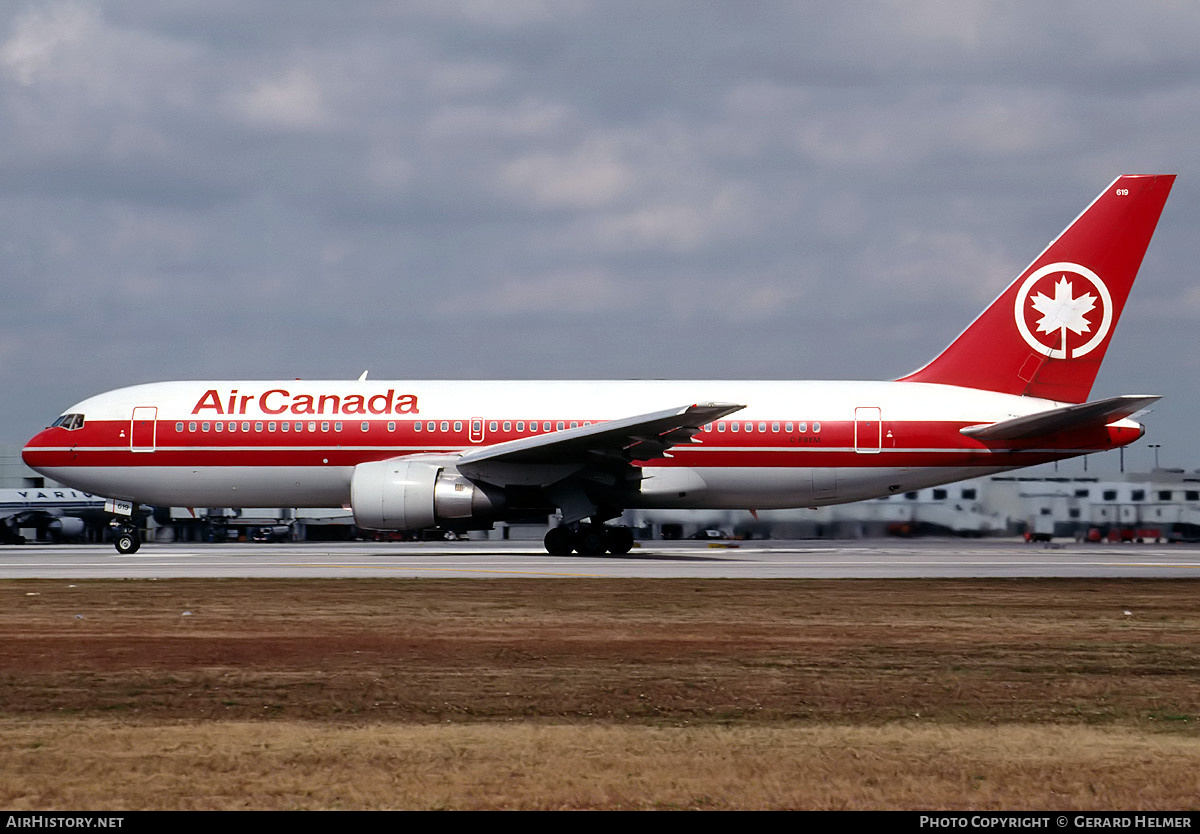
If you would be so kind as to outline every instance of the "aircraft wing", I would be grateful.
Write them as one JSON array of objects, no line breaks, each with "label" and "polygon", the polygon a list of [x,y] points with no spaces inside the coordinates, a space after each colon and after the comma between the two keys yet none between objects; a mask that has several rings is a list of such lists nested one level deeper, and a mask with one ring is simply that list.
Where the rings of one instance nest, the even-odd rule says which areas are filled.
[{"label": "aircraft wing", "polygon": [[560,475],[587,465],[608,461],[622,463],[668,457],[668,450],[674,446],[696,442],[692,438],[704,425],[741,409],[744,405],[725,403],[705,403],[601,422],[590,425],[533,436],[468,451],[457,460],[456,469],[466,477],[487,480],[498,478],[510,483],[526,480],[514,474],[516,467],[526,471],[527,482],[546,482],[547,476]]},{"label": "aircraft wing", "polygon": [[1067,406],[988,424],[969,426],[960,430],[963,435],[984,441],[1025,439],[1050,435],[1066,431],[1107,425],[1135,414],[1161,398],[1154,395],[1123,395],[1098,401]]}]

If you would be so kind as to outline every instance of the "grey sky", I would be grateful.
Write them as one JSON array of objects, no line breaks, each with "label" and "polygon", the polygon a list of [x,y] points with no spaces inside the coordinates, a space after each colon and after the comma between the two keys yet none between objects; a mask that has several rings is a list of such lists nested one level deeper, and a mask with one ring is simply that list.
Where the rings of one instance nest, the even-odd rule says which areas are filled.
[{"label": "grey sky", "polygon": [[1200,292],[1194,251],[1200,219],[1200,2],[975,3],[950,0],[832,4],[488,0],[468,2],[115,2],[8,3],[0,7],[0,384],[0,442],[20,443],[71,404],[101,390],[157,379],[311,377],[469,378],[474,377],[892,378],[921,365],[952,338],[1118,173],[1180,173],[1094,395],[1164,393],[1143,443],[1162,443],[1163,464],[1200,466],[1193,425],[1200,402]]}]

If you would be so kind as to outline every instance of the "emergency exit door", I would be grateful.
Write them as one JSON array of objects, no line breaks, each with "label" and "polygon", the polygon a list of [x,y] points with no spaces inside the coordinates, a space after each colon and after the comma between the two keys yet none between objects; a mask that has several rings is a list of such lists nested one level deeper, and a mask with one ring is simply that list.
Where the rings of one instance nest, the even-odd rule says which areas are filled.
[{"label": "emergency exit door", "polygon": [[130,434],[131,452],[154,452],[156,443],[156,407],[135,407],[132,414]]},{"label": "emergency exit door", "polygon": [[881,411],[880,407],[856,407],[855,412],[855,450],[859,453],[879,453],[881,449],[882,433]]}]

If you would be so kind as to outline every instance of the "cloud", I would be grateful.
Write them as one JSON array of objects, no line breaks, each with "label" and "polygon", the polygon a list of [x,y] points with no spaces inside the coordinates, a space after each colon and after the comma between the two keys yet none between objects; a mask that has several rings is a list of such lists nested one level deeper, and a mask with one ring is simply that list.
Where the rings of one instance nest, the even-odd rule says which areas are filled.
[{"label": "cloud", "polygon": [[507,277],[483,292],[456,296],[438,301],[436,308],[442,315],[456,317],[485,315],[489,317],[515,318],[545,315],[563,316],[616,314],[637,297],[634,287],[627,282],[597,270],[580,270],[560,272],[521,278]]},{"label": "cloud", "polygon": [[327,125],[332,117],[325,104],[326,97],[317,81],[304,69],[292,68],[282,74],[256,81],[249,88],[231,93],[229,97],[233,109],[247,123],[258,126],[295,130],[317,129]]},{"label": "cloud", "polygon": [[80,71],[83,64],[87,45],[95,41],[102,28],[101,16],[95,8],[73,4],[53,4],[42,10],[29,10],[17,20],[12,34],[0,49],[0,62],[22,85],[29,86],[40,80],[60,80],[67,78],[86,81],[86,75]]},{"label": "cloud", "polygon": [[611,142],[595,141],[564,154],[540,154],[525,156],[506,162],[502,167],[500,178],[515,200],[532,202],[542,207],[591,208],[604,206],[628,194],[634,180],[634,172],[620,157],[619,151]]},{"label": "cloud", "polygon": [[1124,170],[1173,170],[1180,176],[1120,333],[1129,364],[1110,350],[1111,373],[1153,374],[1166,367],[1170,334],[1200,323],[1190,247],[1200,193],[1191,140],[1200,130],[1200,23],[1193,3],[1074,2],[1053,6],[885,0],[842,7],[806,2],[490,2],[288,4],[288,11],[231,0],[68,2],[0,5],[0,277],[3,344],[52,345],[0,365],[4,390],[33,393],[6,399],[2,425],[16,440],[80,391],[184,374],[309,376],[367,365],[425,377],[465,374],[867,376],[915,368],[948,340],[1113,177]]}]

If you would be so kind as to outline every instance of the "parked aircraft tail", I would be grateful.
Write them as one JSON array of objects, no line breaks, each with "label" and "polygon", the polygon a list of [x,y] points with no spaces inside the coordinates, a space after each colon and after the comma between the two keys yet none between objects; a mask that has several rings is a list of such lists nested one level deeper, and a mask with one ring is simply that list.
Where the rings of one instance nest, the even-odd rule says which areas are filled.
[{"label": "parked aircraft tail", "polygon": [[1019,275],[1015,281],[937,358],[899,381],[946,384],[1074,403],[1086,401],[1175,177],[1171,175],[1128,175],[1119,177]]}]

